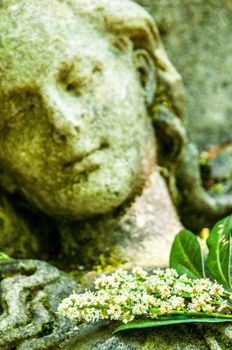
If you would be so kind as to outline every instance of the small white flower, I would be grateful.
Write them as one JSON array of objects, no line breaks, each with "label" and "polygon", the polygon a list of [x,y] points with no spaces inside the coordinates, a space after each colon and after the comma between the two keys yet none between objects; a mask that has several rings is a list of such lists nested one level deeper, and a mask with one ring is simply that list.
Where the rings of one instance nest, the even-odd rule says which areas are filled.
[{"label": "small white flower", "polygon": [[135,315],[145,315],[147,313],[148,309],[148,307],[142,303],[139,303],[139,302],[135,304],[132,310],[132,313]]},{"label": "small white flower", "polygon": [[216,283],[214,283],[211,288],[209,292],[212,295],[217,297],[223,295],[224,291],[224,290],[223,286],[220,285]]},{"label": "small white flower", "polygon": [[202,305],[195,301],[193,302],[188,304],[188,311],[193,312],[200,312],[202,307]]},{"label": "small white flower", "polygon": [[125,312],[124,314],[123,312],[122,318],[122,322],[126,324],[127,323],[133,321],[134,317],[130,312]]},{"label": "small white flower", "polygon": [[214,306],[210,304],[204,304],[206,305],[202,306],[202,310],[205,312],[211,313],[215,311],[215,306]]},{"label": "small white flower", "polygon": [[185,299],[181,297],[176,296],[172,296],[169,300],[170,303],[173,309],[180,310],[185,308]]},{"label": "small white flower", "polygon": [[93,292],[89,291],[85,292],[82,296],[82,297],[79,301],[79,306],[91,306],[95,299],[95,296]]},{"label": "small white flower", "polygon": [[113,320],[120,320],[122,314],[122,310],[120,306],[118,305],[111,305],[108,310],[108,314],[110,315],[110,319]]},{"label": "small white flower", "polygon": [[160,297],[163,299],[165,299],[171,295],[171,291],[170,287],[165,284],[161,284],[157,286],[157,290],[160,294]]},{"label": "small white flower", "polygon": [[68,307],[72,307],[73,303],[72,302],[69,298],[65,298],[59,305],[58,307],[58,311],[62,313],[62,314],[66,313],[64,312],[70,308]]},{"label": "small white flower", "polygon": [[143,295],[142,293],[141,302],[148,307],[151,307],[156,305],[156,299],[153,295],[149,295],[146,293],[144,293]]},{"label": "small white flower", "polygon": [[111,298],[110,297],[109,293],[105,292],[107,291],[102,290],[98,290],[95,295],[93,302],[97,304],[95,305],[103,306],[110,301]]},{"label": "small white flower", "polygon": [[167,278],[177,278],[179,276],[176,270],[172,268],[167,268],[164,273],[164,277]]},{"label": "small white flower", "polygon": [[128,300],[128,295],[126,294],[118,294],[120,295],[116,295],[114,298],[114,303],[117,305],[121,305],[126,304],[126,303]]},{"label": "small white flower", "polygon": [[165,302],[163,301],[160,305],[160,314],[162,315],[169,314],[173,309],[171,305],[167,302]]},{"label": "small white flower", "polygon": [[204,294],[199,295],[198,300],[201,304],[202,302],[202,304],[211,302],[212,299],[210,295],[206,293],[202,293]]},{"label": "small white flower", "polygon": [[82,315],[78,309],[76,308],[69,308],[66,313],[66,315],[69,319],[74,320],[74,319],[81,320],[82,316]]},{"label": "small white flower", "polygon": [[187,292],[188,293],[190,293],[192,290],[190,286],[183,283],[183,282],[178,281],[174,284],[173,288],[173,292],[178,295],[180,295]]},{"label": "small white flower", "polygon": [[154,275],[150,276],[146,279],[146,280],[144,284],[146,290],[150,292],[155,292],[158,284],[160,283],[160,278],[159,280],[158,276],[152,276]]},{"label": "small white flower", "polygon": [[158,314],[156,314],[156,313],[151,311],[150,313],[149,311],[149,317],[152,319],[157,319],[158,318]]},{"label": "small white flower", "polygon": [[161,277],[164,275],[164,270],[163,270],[159,268],[158,268],[154,270],[153,269],[153,274],[158,276]]},{"label": "small white flower", "polygon": [[144,278],[147,276],[147,272],[140,267],[134,267],[132,271],[133,274],[139,277]]},{"label": "small white flower", "polygon": [[108,276],[104,275],[96,279],[95,284],[96,289],[102,289],[102,288],[106,289],[110,287],[111,286],[110,284],[110,280]]}]

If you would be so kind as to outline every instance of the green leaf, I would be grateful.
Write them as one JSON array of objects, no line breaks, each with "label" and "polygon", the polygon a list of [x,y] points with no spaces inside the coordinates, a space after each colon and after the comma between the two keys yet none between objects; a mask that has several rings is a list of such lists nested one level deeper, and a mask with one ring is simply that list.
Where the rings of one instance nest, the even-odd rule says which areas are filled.
[{"label": "green leaf", "polygon": [[173,243],[170,256],[170,267],[176,269],[179,274],[187,274],[187,276],[194,279],[201,278],[205,277],[204,264],[203,257],[200,245],[197,236],[190,231],[183,228],[176,236]]},{"label": "green leaf", "polygon": [[215,323],[232,322],[232,319],[220,318],[215,318],[211,317],[205,318],[201,317],[197,318],[192,318],[183,316],[179,317],[175,316],[175,317],[171,316],[173,317],[169,317],[155,320],[144,320],[134,321],[126,324],[122,324],[116,328],[113,332],[113,334],[117,333],[117,332],[126,330],[135,329],[139,329],[155,327],[162,326],[173,325],[187,323]]},{"label": "green leaf", "polygon": [[212,229],[210,234],[207,240],[207,244],[209,249],[209,252],[207,260],[207,266],[211,274],[218,282],[222,284],[227,288],[231,289],[230,267],[231,261],[231,246],[232,224],[232,214],[216,223]]},{"label": "green leaf", "polygon": [[0,260],[11,260],[13,259],[9,257],[9,256],[2,252],[0,252]]}]

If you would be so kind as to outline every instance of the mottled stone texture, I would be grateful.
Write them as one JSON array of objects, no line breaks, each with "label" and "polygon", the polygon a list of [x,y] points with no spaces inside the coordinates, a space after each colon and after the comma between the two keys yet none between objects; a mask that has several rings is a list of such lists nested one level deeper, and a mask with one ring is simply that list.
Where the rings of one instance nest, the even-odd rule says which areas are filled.
[{"label": "mottled stone texture", "polygon": [[171,204],[164,181],[156,169],[148,178],[140,195],[134,198],[122,208],[115,213],[107,215],[103,218],[98,218],[86,221],[65,223],[60,225],[61,237],[64,256],[70,260],[77,261],[81,264],[88,267],[99,264],[101,269],[112,267],[116,267],[121,264],[127,263],[140,265],[146,267],[156,266],[165,267],[169,265],[169,254],[174,236],[182,227]]},{"label": "mottled stone texture", "polygon": [[0,196],[0,250],[3,251],[9,255],[15,255],[15,254],[19,257],[25,257],[30,250],[33,257],[38,253],[39,249],[39,241],[35,233],[28,224],[27,220],[22,216],[22,213],[18,212],[13,206],[8,199],[5,194],[1,193]]},{"label": "mottled stone texture", "polygon": [[231,33],[232,27],[232,4],[230,0],[216,1],[218,0],[209,0],[205,1],[199,0],[161,0],[136,0],[136,2],[143,6],[153,15],[161,34],[166,49],[172,61],[182,75],[186,91],[186,101],[188,112],[188,122],[187,127],[194,142],[198,144],[202,150],[211,144],[218,143],[231,139],[232,119],[232,108],[231,104],[232,86],[231,80],[232,72],[232,63],[231,59],[232,53]]},{"label": "mottled stone texture", "polygon": [[[114,325],[108,324],[102,324],[104,325],[92,326],[81,326],[75,340],[67,347],[67,350],[149,350],[230,350],[232,347],[232,327],[230,326],[225,327],[219,326],[211,327],[187,326],[164,327],[153,329],[131,331],[129,332],[114,336],[110,336],[109,332],[113,329]],[[94,333],[98,337],[93,337]]]},{"label": "mottled stone texture", "polygon": [[157,24],[168,53],[183,78],[186,96],[188,142],[194,142],[200,151],[206,151],[200,156],[192,146],[186,149],[183,163],[178,165],[176,175],[180,196],[177,200],[181,219],[184,225],[196,231],[200,230],[202,226],[212,226],[219,218],[232,213],[232,174],[231,129],[232,125],[231,110],[231,100],[232,86],[231,82],[232,68],[231,58],[232,52],[231,36],[232,26],[232,8],[231,1],[226,1],[209,0],[205,1],[197,0],[190,1],[186,0],[179,0],[175,1],[169,0],[160,1],[152,0],[134,0],[139,4],[143,6],[151,13]]},{"label": "mottled stone texture", "polygon": [[[231,146],[232,124],[232,106],[231,102],[232,88],[231,78],[232,74],[232,44],[231,40],[232,24],[232,2],[228,0],[219,1],[215,0],[194,0],[190,1],[186,0],[134,0],[139,4],[145,7],[155,19],[167,51],[171,59],[183,78],[186,94],[187,122],[186,126],[191,140],[196,143],[200,151],[228,142]],[[215,183],[220,182],[226,186],[215,186],[215,190],[222,193],[232,187],[232,152],[230,146],[224,152],[220,151],[218,156],[208,162],[207,167],[204,171],[204,177],[211,175]]]},{"label": "mottled stone texture", "polygon": [[57,305],[61,299],[71,293],[73,289],[77,289],[77,286],[73,279],[62,274],[54,267],[42,261],[30,260],[14,260],[10,261],[0,261],[0,275],[1,279],[0,286],[1,293],[0,308],[0,350],[9,350],[13,349],[22,350],[64,349],[64,342],[71,338],[75,332],[74,327],[67,321],[57,315]]}]

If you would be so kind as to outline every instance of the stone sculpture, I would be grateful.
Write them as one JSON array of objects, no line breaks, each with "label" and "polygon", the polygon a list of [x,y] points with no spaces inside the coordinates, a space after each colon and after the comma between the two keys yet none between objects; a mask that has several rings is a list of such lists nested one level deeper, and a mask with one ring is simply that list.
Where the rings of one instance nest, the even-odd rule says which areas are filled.
[{"label": "stone sculpture", "polygon": [[[181,137],[184,132],[179,119],[184,115],[181,78],[169,61],[162,46],[157,29],[151,17],[141,8],[127,1],[74,1],[60,2],[56,0],[41,2],[39,7],[35,1],[11,1],[2,1],[1,13],[0,88],[1,122],[0,183],[3,189],[15,199],[16,194],[33,209],[39,210],[55,220],[57,238],[61,234],[61,246],[66,255],[79,253],[79,262],[92,263],[99,255],[107,253],[125,261],[134,261],[137,252],[138,262],[149,261],[151,265],[167,264],[168,253],[164,259],[162,251],[169,250],[173,236],[180,227],[166,190],[157,170],[155,156],[156,143],[152,122],[156,100],[156,89],[161,89],[178,121]],[[180,154],[181,144],[176,137],[175,157]],[[95,250],[95,256],[91,258],[87,250]],[[121,12],[122,5],[127,14],[126,18]]]}]

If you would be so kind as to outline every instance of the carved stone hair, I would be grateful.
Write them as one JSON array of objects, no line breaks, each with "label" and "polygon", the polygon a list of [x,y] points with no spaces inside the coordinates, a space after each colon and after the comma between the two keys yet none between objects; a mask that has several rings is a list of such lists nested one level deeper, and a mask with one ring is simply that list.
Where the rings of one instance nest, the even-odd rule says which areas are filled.
[{"label": "carved stone hair", "polygon": [[148,51],[153,60],[156,67],[157,77],[161,83],[165,85],[165,89],[172,104],[175,114],[181,118],[184,116],[184,97],[182,81],[181,77],[169,60],[163,47],[157,27],[152,17],[140,6],[129,0],[66,0],[72,10],[82,17],[84,17],[100,30],[104,32],[112,33],[121,38],[125,37],[129,37],[132,42],[135,49],[143,49]]}]

